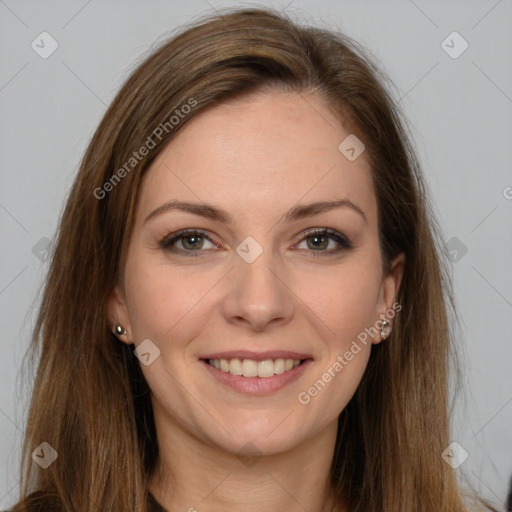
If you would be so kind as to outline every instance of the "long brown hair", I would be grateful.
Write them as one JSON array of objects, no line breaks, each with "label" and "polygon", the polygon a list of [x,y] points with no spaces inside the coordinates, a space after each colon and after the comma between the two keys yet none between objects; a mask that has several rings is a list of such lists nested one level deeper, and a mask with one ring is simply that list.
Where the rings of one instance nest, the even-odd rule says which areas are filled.
[{"label": "long brown hair", "polygon": [[[385,271],[393,257],[404,251],[407,260],[397,301],[402,305],[389,340],[372,348],[369,364],[355,396],[341,413],[331,474],[336,506],[346,503],[351,511],[454,512],[465,510],[455,471],[440,456],[450,442],[449,428],[450,406],[448,379],[453,338],[449,320],[453,302],[439,237],[419,165],[407,134],[406,123],[386,87],[387,79],[366,51],[349,37],[323,29],[304,26],[271,9],[235,9],[200,20],[160,46],[134,70],[106,112],[87,149],[61,217],[31,345],[31,363],[39,359],[26,428],[21,467],[21,489],[17,512],[30,503],[42,505],[42,509],[81,512],[146,510],[147,483],[159,452],[148,387],[132,349],[114,336],[106,316],[106,299],[116,284],[121,282],[141,179],[151,163],[180,129],[207,106],[264,88],[278,87],[299,92],[314,91],[326,100],[345,127],[364,142],[371,166],[378,206],[380,240]],[[44,441],[58,453],[58,459],[45,470],[35,463],[30,454]]]}]

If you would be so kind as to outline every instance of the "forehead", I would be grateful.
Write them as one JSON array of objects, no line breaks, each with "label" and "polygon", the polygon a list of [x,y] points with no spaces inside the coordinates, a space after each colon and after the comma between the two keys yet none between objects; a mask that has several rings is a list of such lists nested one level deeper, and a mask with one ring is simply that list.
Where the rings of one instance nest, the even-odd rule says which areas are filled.
[{"label": "forehead", "polygon": [[346,198],[358,204],[364,209],[369,221],[376,220],[376,202],[373,191],[370,167],[363,152],[356,160],[350,161],[338,149],[340,143],[350,135],[321,98],[311,93],[274,91],[249,95],[215,105],[195,115],[158,156],[147,171],[140,191],[139,214],[145,216],[153,209],[171,199],[198,201],[219,205],[239,216],[272,217],[276,214],[281,214],[297,203]]}]

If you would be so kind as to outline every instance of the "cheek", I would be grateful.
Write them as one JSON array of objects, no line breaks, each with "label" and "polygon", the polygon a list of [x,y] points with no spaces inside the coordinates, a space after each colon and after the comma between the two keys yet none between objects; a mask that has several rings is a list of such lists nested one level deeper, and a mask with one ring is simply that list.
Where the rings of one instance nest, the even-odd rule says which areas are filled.
[{"label": "cheek", "polygon": [[[351,399],[356,391],[366,370],[371,351],[372,338],[370,328],[378,318],[376,311],[379,277],[374,270],[365,272],[360,268],[350,268],[346,267],[343,271],[334,272],[325,277],[307,280],[316,283],[316,288],[308,287],[312,291],[306,304],[319,318],[322,325],[323,349],[318,352],[322,355],[311,376],[300,391],[297,400],[312,417],[322,417],[322,425],[334,421]],[[317,429],[318,425],[307,428]]]},{"label": "cheek", "polygon": [[332,348],[336,347],[340,349],[351,342],[363,331],[374,324],[378,317],[377,307],[380,288],[380,278],[379,267],[373,263],[355,259],[343,265],[332,267],[328,272],[324,269],[313,272],[302,272],[294,277],[297,293],[308,309],[314,312],[319,322],[324,325],[323,331]]},{"label": "cheek", "polygon": [[193,324],[198,326],[197,315],[204,307],[208,293],[222,275],[215,272],[208,272],[200,271],[198,267],[185,269],[177,267],[171,268],[169,264],[154,261],[150,257],[140,253],[128,259],[126,266],[126,283],[128,295],[130,296],[129,311],[135,342],[149,337],[163,347],[168,339],[172,338],[174,344],[179,344],[180,334],[186,326],[189,331],[192,318]]}]

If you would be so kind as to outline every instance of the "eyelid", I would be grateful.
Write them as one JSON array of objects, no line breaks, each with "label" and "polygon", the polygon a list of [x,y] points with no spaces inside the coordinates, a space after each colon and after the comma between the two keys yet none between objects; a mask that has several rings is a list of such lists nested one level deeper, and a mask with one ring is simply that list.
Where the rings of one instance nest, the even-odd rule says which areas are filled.
[{"label": "eyelid", "polygon": [[300,241],[304,240],[307,237],[315,234],[332,236],[334,238],[339,238],[343,240],[348,244],[350,241],[346,235],[341,232],[331,228],[323,227],[312,227],[314,228],[309,228],[298,235]]}]

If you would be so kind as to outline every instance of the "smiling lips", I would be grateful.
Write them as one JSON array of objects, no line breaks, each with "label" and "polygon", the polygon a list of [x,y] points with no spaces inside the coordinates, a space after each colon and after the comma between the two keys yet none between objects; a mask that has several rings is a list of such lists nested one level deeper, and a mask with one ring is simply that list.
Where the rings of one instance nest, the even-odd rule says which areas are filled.
[{"label": "smiling lips", "polygon": [[206,358],[202,358],[200,362],[212,377],[223,386],[243,394],[261,397],[274,393],[290,384],[301,377],[302,375],[313,362],[312,358],[304,354],[279,352],[260,354],[238,353],[226,353],[216,354]]}]

